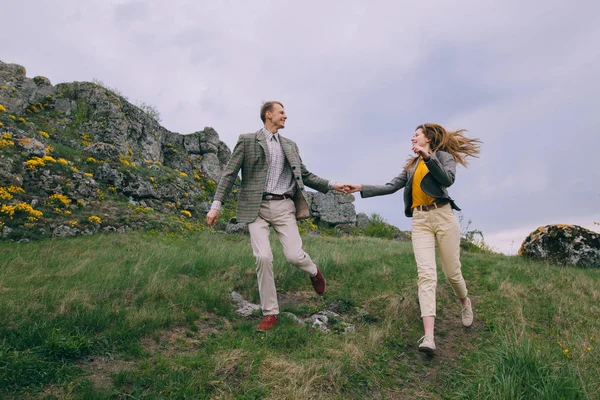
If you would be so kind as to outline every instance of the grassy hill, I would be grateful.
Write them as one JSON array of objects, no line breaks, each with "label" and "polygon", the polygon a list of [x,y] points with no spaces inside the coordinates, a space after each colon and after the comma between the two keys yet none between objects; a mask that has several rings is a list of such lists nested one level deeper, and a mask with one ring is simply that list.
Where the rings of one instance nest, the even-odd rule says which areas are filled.
[{"label": "grassy hill", "polygon": [[342,320],[355,325],[355,333],[323,333],[282,317],[279,326],[267,333],[256,333],[259,314],[244,318],[236,313],[231,301],[232,289],[251,301],[259,302],[252,253],[246,236],[225,235],[207,230],[186,235],[139,233],[100,235],[25,243],[0,243],[0,395],[6,398],[85,399],[131,398],[316,399],[479,399],[599,399],[600,387],[600,270],[564,267],[488,253],[463,253],[463,268],[475,309],[475,325],[467,330],[460,325],[460,308],[442,275],[438,287],[437,356],[429,360],[418,353],[416,345],[422,331],[417,301],[416,270],[410,243],[363,237],[331,238],[305,236],[305,246],[328,280],[328,292],[321,298],[314,294],[307,277],[287,264],[274,239],[276,280],[283,309],[304,318],[317,310],[335,310]]}]

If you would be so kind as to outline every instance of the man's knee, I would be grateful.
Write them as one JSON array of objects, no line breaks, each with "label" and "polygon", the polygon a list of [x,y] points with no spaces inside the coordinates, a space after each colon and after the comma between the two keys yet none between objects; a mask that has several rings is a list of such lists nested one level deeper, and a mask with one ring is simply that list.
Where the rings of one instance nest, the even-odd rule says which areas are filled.
[{"label": "man's knee", "polygon": [[285,254],[286,260],[289,264],[296,266],[301,264],[305,261],[306,257],[306,253],[301,249],[299,251],[295,252],[290,252]]},{"label": "man's knee", "polygon": [[265,267],[271,266],[273,262],[273,256],[271,255],[258,255],[254,258],[256,258],[256,266],[261,269]]}]

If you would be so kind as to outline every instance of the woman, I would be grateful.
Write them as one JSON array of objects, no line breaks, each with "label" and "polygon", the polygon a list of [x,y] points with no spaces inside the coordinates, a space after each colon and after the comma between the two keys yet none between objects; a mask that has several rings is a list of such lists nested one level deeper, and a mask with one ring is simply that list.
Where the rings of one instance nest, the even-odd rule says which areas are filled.
[{"label": "woman", "polygon": [[478,157],[480,140],[467,138],[462,134],[466,130],[448,131],[438,124],[429,123],[418,126],[412,139],[412,150],[416,155],[408,160],[401,174],[385,185],[348,185],[346,192],[351,193],[360,191],[363,198],[389,194],[404,188],[405,215],[412,218],[412,242],[418,270],[418,293],[425,334],[419,341],[419,350],[431,355],[435,352],[434,329],[436,310],[436,296],[437,274],[435,259],[435,242],[438,246],[444,274],[451,285],[462,306],[461,317],[463,326],[470,326],[473,321],[472,307],[461,271],[460,254],[460,226],[452,210],[460,210],[448,194],[447,188],[455,182],[456,162],[466,167],[466,157]]}]

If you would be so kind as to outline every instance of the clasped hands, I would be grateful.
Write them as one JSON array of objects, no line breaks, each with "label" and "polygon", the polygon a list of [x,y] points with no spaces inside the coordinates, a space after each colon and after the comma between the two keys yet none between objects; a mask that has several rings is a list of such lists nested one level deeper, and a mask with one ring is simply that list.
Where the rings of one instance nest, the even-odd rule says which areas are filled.
[{"label": "clasped hands", "polygon": [[334,190],[344,193],[349,194],[357,192],[362,190],[362,185],[360,184],[353,184],[337,183],[333,185]]}]

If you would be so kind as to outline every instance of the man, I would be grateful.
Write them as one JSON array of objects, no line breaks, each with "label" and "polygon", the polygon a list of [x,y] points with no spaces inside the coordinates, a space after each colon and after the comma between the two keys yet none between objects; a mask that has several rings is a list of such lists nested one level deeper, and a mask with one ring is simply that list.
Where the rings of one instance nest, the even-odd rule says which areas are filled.
[{"label": "man", "polygon": [[273,257],[269,241],[270,225],[274,228],[282,245],[287,261],[308,274],[315,290],[320,296],[325,292],[326,282],[318,267],[304,251],[296,220],[309,217],[308,205],[302,193],[305,189],[305,185],[324,193],[331,189],[342,191],[344,185],[330,182],[315,175],[307,170],[300,157],[298,148],[295,142],[280,135],[279,130],[284,129],[287,118],[283,105],[277,101],[268,101],[261,106],[260,115],[265,127],[254,133],[242,134],[239,138],[229,162],[225,168],[217,188],[211,209],[207,215],[207,224],[214,227],[219,216],[222,201],[230,191],[240,169],[242,170],[242,183],[238,198],[237,215],[237,222],[248,223],[253,253],[256,259],[256,268],[261,306],[265,319],[256,327],[260,331],[268,331],[276,325],[279,312],[273,269]]}]

